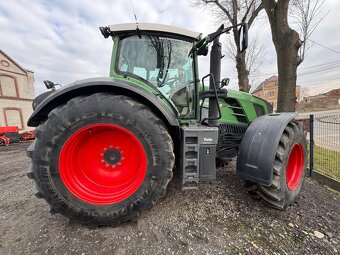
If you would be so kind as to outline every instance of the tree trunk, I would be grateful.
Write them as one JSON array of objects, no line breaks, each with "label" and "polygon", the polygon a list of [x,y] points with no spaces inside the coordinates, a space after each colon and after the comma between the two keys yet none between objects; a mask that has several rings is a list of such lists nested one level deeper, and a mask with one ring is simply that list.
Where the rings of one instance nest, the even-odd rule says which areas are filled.
[{"label": "tree trunk", "polygon": [[289,0],[280,0],[276,1],[272,0],[262,0],[266,12],[271,26],[272,38],[276,51],[277,56],[278,76],[278,104],[277,111],[281,112],[285,111],[290,112],[295,111],[296,103],[296,91],[297,67],[301,60],[298,53],[301,43],[297,32],[289,27],[288,20],[288,10]]},{"label": "tree trunk", "polygon": [[299,37],[297,33],[293,30],[286,34],[285,39],[275,40],[275,46],[277,54],[278,78],[278,95],[277,112],[294,112],[296,108],[296,91],[297,69],[299,56],[298,53],[298,49],[296,49],[296,43],[299,43]]},{"label": "tree trunk", "polygon": [[245,59],[245,52],[236,55],[236,67],[238,75],[239,86],[239,90],[245,92],[249,92],[249,91],[251,87],[249,84],[249,72],[247,69]]},{"label": "tree trunk", "polygon": [[235,55],[237,73],[238,73],[239,90],[245,92],[249,92],[250,88],[251,88],[249,84],[249,71],[247,70],[246,61],[246,52],[241,53],[237,53],[242,49],[240,49],[239,40],[240,42],[240,36],[237,29],[234,29],[233,32],[234,40],[236,47],[237,52],[236,57]]}]

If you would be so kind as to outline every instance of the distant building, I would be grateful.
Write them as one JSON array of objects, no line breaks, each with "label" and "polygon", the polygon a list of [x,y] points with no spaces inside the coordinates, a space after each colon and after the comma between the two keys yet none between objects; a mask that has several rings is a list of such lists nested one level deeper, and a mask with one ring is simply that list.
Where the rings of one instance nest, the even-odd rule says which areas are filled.
[{"label": "distant building", "polygon": [[0,126],[18,126],[20,131],[24,131],[32,129],[32,128],[27,127],[27,121],[32,112],[32,102],[35,96],[34,89],[34,74],[33,72],[23,68],[16,62],[1,50],[0,51]]},{"label": "distant building", "polygon": [[[277,109],[278,91],[278,76],[274,75],[264,81],[251,92],[252,95],[262,98],[269,102],[273,107],[275,111]],[[297,85],[296,88],[296,97],[300,99],[301,86]]]},{"label": "distant building", "polygon": [[310,109],[325,108],[323,109],[332,108],[340,105],[340,89],[334,89],[330,91],[329,92],[313,96],[305,97],[303,99],[300,104],[302,110],[303,109]]}]

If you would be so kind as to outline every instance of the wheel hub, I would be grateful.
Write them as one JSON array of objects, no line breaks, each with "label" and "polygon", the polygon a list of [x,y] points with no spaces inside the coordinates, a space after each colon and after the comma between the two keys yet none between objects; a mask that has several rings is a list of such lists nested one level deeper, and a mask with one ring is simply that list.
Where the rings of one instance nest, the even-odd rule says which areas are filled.
[{"label": "wheel hub", "polygon": [[105,163],[111,165],[112,167],[116,165],[116,164],[120,165],[123,163],[120,161],[124,160],[123,154],[124,152],[119,150],[119,147],[114,148],[113,149],[111,145],[109,149],[104,148],[104,153],[100,154],[103,158],[101,163]]}]

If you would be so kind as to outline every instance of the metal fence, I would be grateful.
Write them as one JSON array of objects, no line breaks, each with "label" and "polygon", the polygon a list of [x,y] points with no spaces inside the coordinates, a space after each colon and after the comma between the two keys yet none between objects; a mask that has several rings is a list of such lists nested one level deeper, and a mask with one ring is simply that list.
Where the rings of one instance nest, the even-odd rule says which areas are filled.
[{"label": "metal fence", "polygon": [[309,142],[310,160],[309,164],[310,176],[337,190],[340,190],[340,115],[338,114],[331,114],[327,115],[321,114],[310,115],[309,122]]}]

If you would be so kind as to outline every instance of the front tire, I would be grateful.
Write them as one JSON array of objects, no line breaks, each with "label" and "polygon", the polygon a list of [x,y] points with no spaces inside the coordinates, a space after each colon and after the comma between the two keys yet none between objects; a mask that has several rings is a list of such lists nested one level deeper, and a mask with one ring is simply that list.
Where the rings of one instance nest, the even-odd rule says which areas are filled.
[{"label": "front tire", "polygon": [[291,121],[286,127],[280,138],[276,153],[273,169],[273,180],[272,185],[268,187],[249,181],[245,181],[245,187],[248,192],[253,198],[261,200],[268,205],[276,209],[284,210],[289,206],[296,202],[299,197],[305,177],[307,162],[307,144],[305,134],[302,125],[295,121]]},{"label": "front tire", "polygon": [[47,120],[36,129],[36,139],[28,149],[28,156],[33,160],[28,172],[29,177],[35,180],[36,186],[36,196],[46,200],[52,213],[60,213],[74,220],[93,225],[116,225],[125,221],[134,221],[141,212],[152,207],[158,199],[164,195],[167,186],[172,177],[172,171],[174,164],[174,157],[172,140],[163,122],[146,106],[129,97],[104,93],[99,93],[88,96],[72,98],[67,104],[58,107],[51,111]]}]

